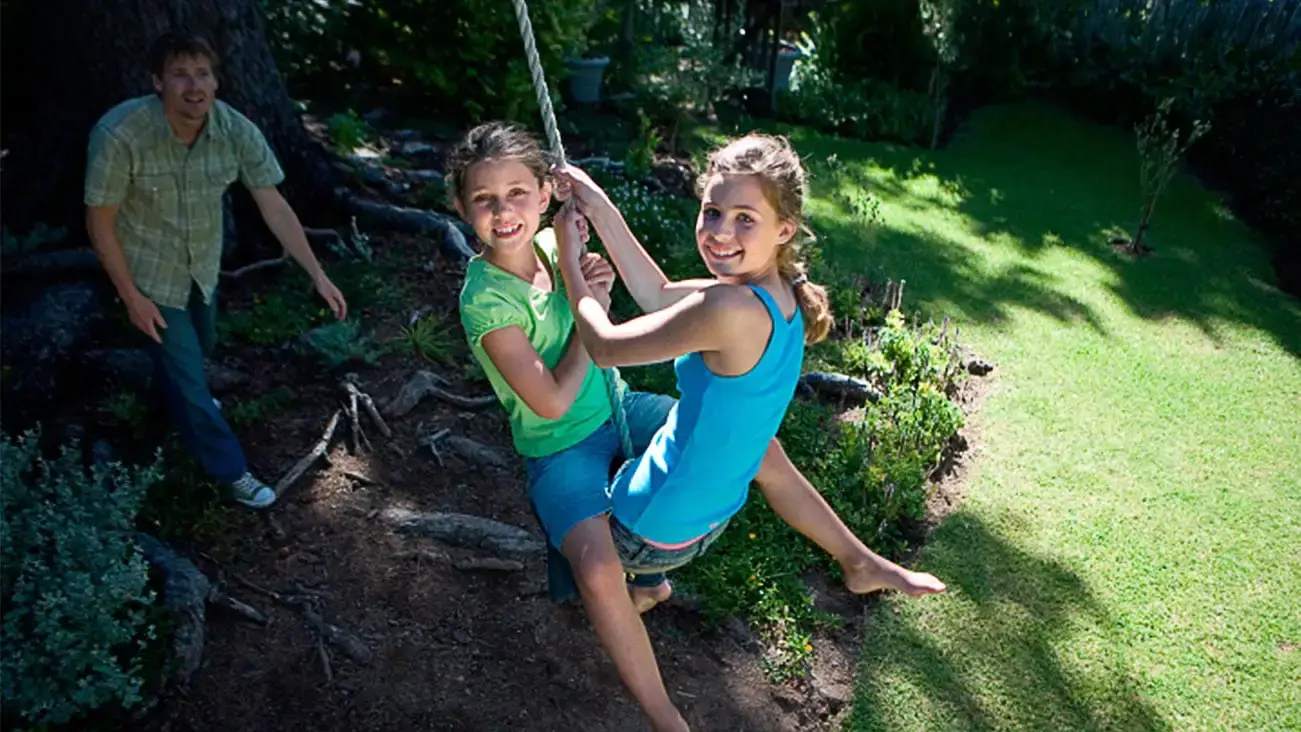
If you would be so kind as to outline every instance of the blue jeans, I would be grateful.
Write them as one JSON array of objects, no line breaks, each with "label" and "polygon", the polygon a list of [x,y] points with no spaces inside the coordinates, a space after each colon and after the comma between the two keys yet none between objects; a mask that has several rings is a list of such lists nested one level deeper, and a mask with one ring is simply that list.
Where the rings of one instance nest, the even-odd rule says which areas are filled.
[{"label": "blue jeans", "polygon": [[[541,458],[526,458],[525,465],[529,480],[529,500],[548,540],[548,582],[552,601],[563,602],[576,598],[578,594],[571,567],[559,550],[566,535],[581,521],[611,512],[608,490],[612,468],[616,460],[623,463],[619,436],[612,422],[608,421],[573,447]],[[666,421],[676,402],[671,396],[629,391],[624,395],[624,408],[634,451],[638,454],[646,450],[653,436]],[[634,584],[652,587],[663,582],[664,575],[635,575]]]},{"label": "blue jeans", "polygon": [[216,293],[205,303],[200,288],[193,283],[187,309],[158,307],[168,327],[159,329],[162,344],[151,341],[150,354],[154,362],[155,380],[164,404],[188,451],[210,477],[224,485],[230,485],[247,471],[246,459],[239,441],[214,403],[208,386],[204,364],[205,357],[212,353],[216,339]]}]

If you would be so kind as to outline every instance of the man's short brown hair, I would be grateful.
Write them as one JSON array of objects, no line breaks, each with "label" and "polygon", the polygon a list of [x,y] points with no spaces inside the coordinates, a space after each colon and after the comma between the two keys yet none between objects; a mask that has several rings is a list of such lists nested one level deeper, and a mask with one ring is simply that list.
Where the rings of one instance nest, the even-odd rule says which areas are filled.
[{"label": "man's short brown hair", "polygon": [[148,58],[149,68],[154,75],[161,77],[168,61],[177,57],[205,57],[215,70],[218,64],[218,57],[207,39],[198,34],[182,31],[172,31],[159,36],[152,44]]}]

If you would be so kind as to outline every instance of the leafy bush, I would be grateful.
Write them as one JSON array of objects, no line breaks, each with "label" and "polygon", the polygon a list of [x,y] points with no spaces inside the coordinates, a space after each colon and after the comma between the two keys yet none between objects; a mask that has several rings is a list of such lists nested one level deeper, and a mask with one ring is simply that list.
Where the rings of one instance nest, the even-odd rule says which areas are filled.
[{"label": "leafy bush", "polygon": [[[536,120],[537,104],[528,73],[522,41],[513,8],[510,2],[394,0],[362,0],[346,3],[320,3],[313,0],[263,0],[269,38],[281,69],[311,98],[355,103],[369,91],[382,90],[396,100],[427,113],[429,103],[439,103],[440,116],[456,116],[459,123],[491,117]],[[599,19],[597,0],[553,0],[528,6],[538,49],[553,94],[566,73],[563,56],[581,54],[586,46],[586,33]],[[340,94],[351,94],[352,99],[339,99]]]},{"label": "leafy bush", "polygon": [[317,356],[330,368],[337,368],[350,363],[359,362],[374,366],[387,350],[369,336],[361,332],[360,323],[355,320],[346,320],[331,323],[304,333],[302,339],[304,350]]},{"label": "leafy bush", "polygon": [[157,465],[131,471],[117,464],[83,469],[75,443],[63,446],[58,457],[49,461],[41,456],[37,434],[30,432],[15,440],[0,432],[0,483],[3,495],[3,522],[0,526],[0,596],[4,605],[0,671],[7,714],[36,725],[62,725],[89,711],[115,703],[129,709],[140,702],[143,683],[139,652],[156,635],[146,616],[155,598],[148,586],[148,568],[133,542],[133,523],[148,488],[162,476]]},{"label": "leafy bush", "polygon": [[[897,556],[906,546],[909,527],[924,518],[931,474],[939,462],[944,448],[963,423],[963,413],[949,398],[962,374],[956,345],[933,324],[912,328],[898,310],[889,312],[882,327],[872,330],[871,347],[858,340],[827,343],[809,360],[875,382],[885,397],[855,414],[839,415],[829,406],[798,401],[793,404],[778,436],[792,461],[818,489],[850,529],[872,549],[886,556]],[[679,573],[683,581],[704,598],[706,614],[715,618],[736,614],[749,616],[769,641],[768,671],[777,678],[802,673],[812,649],[811,634],[832,620],[817,613],[800,575],[819,565],[838,573],[836,562],[788,526],[764,503],[752,497],[711,551]]]},{"label": "leafy bush", "polygon": [[921,144],[930,140],[935,104],[925,93],[904,91],[885,82],[869,79],[838,81],[827,71],[809,62],[799,61],[800,73],[793,78],[791,88],[780,95],[778,115],[785,120],[808,125],[825,132],[873,140],[893,140],[909,144]]}]

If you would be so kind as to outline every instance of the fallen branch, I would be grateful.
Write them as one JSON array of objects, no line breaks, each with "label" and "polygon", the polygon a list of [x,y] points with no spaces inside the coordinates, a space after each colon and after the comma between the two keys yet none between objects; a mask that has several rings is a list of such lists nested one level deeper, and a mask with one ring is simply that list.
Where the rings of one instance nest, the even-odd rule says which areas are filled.
[{"label": "fallen branch", "polygon": [[336,410],[329,421],[322,436],[307,455],[302,458],[275,486],[275,490],[279,499],[283,499],[288,490],[314,463],[325,455],[332,440],[343,410]]},{"label": "fallen branch", "polygon": [[426,439],[425,442],[429,447],[440,466],[444,466],[444,462],[437,446],[438,441],[451,434],[451,429],[444,428]]},{"label": "fallen branch", "polygon": [[395,553],[394,558],[402,560],[411,559],[424,560],[433,563],[441,563],[449,561],[450,557],[447,554],[428,549],[417,549],[415,550],[407,550]]},{"label": "fallen branch", "polygon": [[382,485],[380,482],[362,473],[349,470],[344,470],[343,475],[348,478],[360,483],[373,486]]},{"label": "fallen branch", "polygon": [[488,557],[471,557],[455,561],[453,565],[456,569],[464,571],[495,571],[510,572],[523,570],[523,563],[517,560],[506,560]]},{"label": "fallen branch", "polygon": [[318,636],[317,645],[318,655],[322,662],[323,667],[328,682],[333,682],[333,674],[330,661],[329,656],[324,644],[324,636]]},{"label": "fallen branch", "polygon": [[231,575],[234,580],[249,589],[264,595],[290,608],[298,609],[306,620],[322,637],[338,646],[350,658],[360,664],[369,663],[373,658],[372,652],[362,641],[346,631],[326,621],[313,609],[309,600],[303,597],[288,596],[260,586],[237,575]]},{"label": "fallen branch", "polygon": [[860,401],[877,403],[884,395],[871,384],[864,380],[837,373],[809,372],[800,377],[799,388],[808,395],[813,393]]},{"label": "fallen branch", "polygon": [[290,257],[289,253],[286,251],[278,257],[272,259],[262,260],[239,268],[233,271],[221,271],[221,276],[231,279],[238,279],[254,272],[279,266],[289,261]]},{"label": "fallen branch", "polygon": [[362,641],[346,631],[325,621],[322,617],[308,606],[302,605],[302,613],[307,622],[315,628],[324,638],[337,646],[350,658],[355,662],[361,664],[369,664],[373,658],[373,653]]},{"label": "fallen branch", "polygon": [[210,594],[209,601],[213,604],[227,609],[253,622],[264,626],[269,624],[269,620],[259,611],[215,588]]},{"label": "fallen branch", "polygon": [[436,234],[442,236],[442,248],[444,253],[463,262],[467,261],[476,254],[469,244],[465,235],[452,217],[426,210],[402,207],[366,200],[349,194],[345,191],[340,191],[340,198],[349,212],[366,220],[370,226],[415,234]]},{"label": "fallen branch", "polygon": [[362,433],[360,424],[358,391],[354,385],[344,383],[349,395],[349,401],[346,413],[351,423],[351,429],[354,447],[354,450],[359,453],[362,451]]},{"label": "fallen branch", "polygon": [[498,452],[471,439],[455,435],[447,435],[446,442],[450,448],[464,459],[471,462],[485,464],[494,467],[504,468],[509,466],[509,461]]},{"label": "fallen branch", "polygon": [[470,548],[487,550],[497,554],[522,555],[536,555],[545,551],[545,544],[524,529],[481,517],[452,513],[420,513],[404,509],[390,508],[381,512],[381,517],[398,531],[423,535],[449,544]]},{"label": "fallen branch", "polygon": [[470,397],[463,397],[444,390],[440,385],[446,383],[430,371],[420,370],[403,387],[398,395],[390,402],[385,410],[390,417],[401,417],[410,412],[425,397],[432,396],[459,408],[467,410],[481,409],[494,405],[497,401],[496,396]]}]

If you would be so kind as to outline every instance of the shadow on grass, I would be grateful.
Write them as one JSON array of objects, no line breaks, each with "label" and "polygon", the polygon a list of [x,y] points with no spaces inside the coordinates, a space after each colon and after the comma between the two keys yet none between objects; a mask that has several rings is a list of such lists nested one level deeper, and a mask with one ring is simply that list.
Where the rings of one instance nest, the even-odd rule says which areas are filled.
[{"label": "shadow on grass", "polygon": [[[1135,315],[1146,320],[1182,319],[1197,325],[1215,344],[1225,343],[1223,323],[1238,323],[1265,332],[1292,355],[1301,355],[1301,303],[1278,289],[1269,258],[1269,245],[1231,216],[1219,198],[1185,175],[1174,180],[1158,203],[1146,242],[1156,253],[1137,262],[1112,250],[1111,236],[1134,231],[1142,201],[1133,136],[1128,130],[1099,127],[1052,108],[1030,105],[979,110],[949,149],[934,152],[899,146],[827,138],[796,129],[783,129],[814,168],[814,191],[827,194],[826,172],[818,169],[830,154],[857,171],[861,186],[893,207],[871,245],[859,244],[868,230],[843,209],[813,222],[833,248],[847,241],[853,249],[839,258],[847,264],[868,264],[894,279],[905,278],[924,298],[959,308],[966,319],[1000,323],[1012,307],[1032,309],[1063,321],[1083,320],[1102,333],[1101,298],[1115,297]],[[1104,271],[1065,262],[1058,254],[1103,267]]]},{"label": "shadow on grass", "polygon": [[[1136,685],[1119,656],[1071,668],[1073,658],[1058,649],[1091,636],[1100,647],[1115,643],[1116,624],[1083,580],[1065,565],[1013,545],[979,519],[963,511],[952,515],[936,532],[925,568],[947,582],[951,595],[935,613],[961,615],[938,621],[948,632],[937,634],[922,626],[933,613],[896,615],[883,608],[868,627],[849,730],[883,730],[898,727],[898,720],[909,719],[909,728],[977,730],[1010,729],[1130,730],[1171,730],[1171,726],[1135,691]],[[898,685],[908,686],[913,694],[900,693]]]}]

